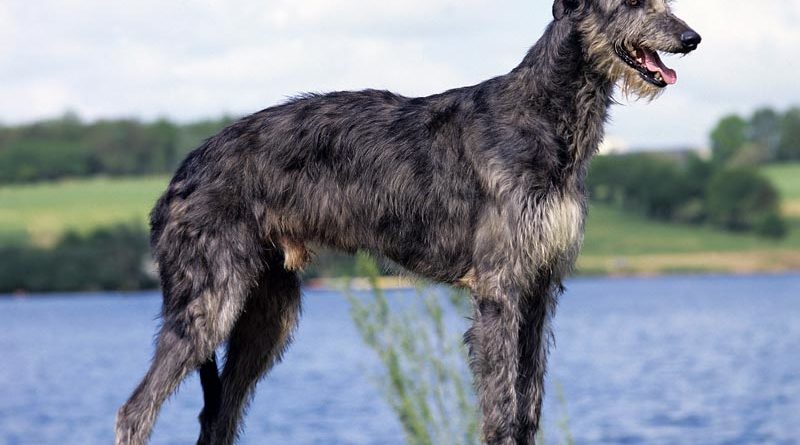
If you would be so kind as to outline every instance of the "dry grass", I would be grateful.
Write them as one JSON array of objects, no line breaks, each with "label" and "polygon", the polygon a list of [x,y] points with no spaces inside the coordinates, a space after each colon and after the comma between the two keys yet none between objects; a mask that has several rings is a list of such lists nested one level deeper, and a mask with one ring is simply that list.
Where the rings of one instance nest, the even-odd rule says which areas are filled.
[{"label": "dry grass", "polygon": [[800,219],[800,199],[795,200],[785,200],[782,204],[782,213],[787,217],[791,219]]},{"label": "dry grass", "polygon": [[732,252],[705,252],[674,254],[615,256],[582,256],[579,260],[578,273],[612,275],[656,275],[674,273],[723,273],[740,274],[788,272],[800,270],[800,250],[779,250]]}]

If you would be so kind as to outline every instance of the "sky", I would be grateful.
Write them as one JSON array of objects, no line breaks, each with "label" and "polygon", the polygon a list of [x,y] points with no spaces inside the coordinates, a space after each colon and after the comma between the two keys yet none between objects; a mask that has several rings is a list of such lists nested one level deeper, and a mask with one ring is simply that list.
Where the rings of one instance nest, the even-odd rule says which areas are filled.
[{"label": "sky", "polygon": [[[0,124],[13,124],[57,116],[70,109],[85,119],[135,117],[148,120],[163,117],[183,122],[226,114],[243,115],[274,105],[298,93],[370,88],[388,89],[409,96],[426,95],[478,82],[509,71],[518,64],[552,18],[549,0],[180,0],[3,0],[0,4]],[[708,146],[708,133],[721,116],[733,112],[748,115],[760,106],[786,107],[800,104],[800,0],[677,0],[672,9],[704,37],[698,51],[686,57],[665,56],[665,62],[677,70],[679,81],[653,103],[623,101],[612,108],[607,134],[624,145],[640,148]]]}]

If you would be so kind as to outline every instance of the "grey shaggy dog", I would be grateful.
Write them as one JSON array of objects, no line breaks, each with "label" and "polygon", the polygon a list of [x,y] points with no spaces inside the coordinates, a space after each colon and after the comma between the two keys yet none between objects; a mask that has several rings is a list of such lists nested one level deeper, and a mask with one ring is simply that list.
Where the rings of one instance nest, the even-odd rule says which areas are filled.
[{"label": "grey shaggy dog", "polygon": [[[666,0],[555,0],[553,21],[519,66],[507,74],[476,85],[421,98],[407,98],[389,92],[371,90],[303,96],[244,118],[205,142],[186,158],[152,212],[152,248],[159,265],[163,294],[162,322],[152,366],[117,416],[116,444],[138,445],[146,443],[161,405],[189,373],[199,369],[205,398],[198,444],[230,444],[236,440],[239,424],[257,381],[280,359],[299,320],[301,295],[298,272],[310,259],[308,243],[351,252],[363,250],[392,261],[411,272],[437,282],[470,288],[474,304],[474,323],[466,334],[483,420],[483,439],[491,445],[532,444],[540,419],[546,359],[550,337],[549,322],[581,245],[586,206],[585,179],[588,161],[596,153],[616,85],[632,96],[653,98],[677,76],[659,60],[658,52],[687,53],[698,47],[700,36],[672,14]],[[225,368],[219,376],[214,349],[227,341]]]}]

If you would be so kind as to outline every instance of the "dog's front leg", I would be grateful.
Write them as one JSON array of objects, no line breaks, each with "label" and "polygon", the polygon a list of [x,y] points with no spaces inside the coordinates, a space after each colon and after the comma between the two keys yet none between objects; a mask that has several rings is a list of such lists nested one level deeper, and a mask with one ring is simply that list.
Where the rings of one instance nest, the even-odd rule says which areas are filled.
[{"label": "dog's front leg", "polygon": [[519,406],[516,439],[517,445],[531,445],[535,443],[534,438],[539,427],[544,393],[544,382],[548,349],[551,333],[549,323],[555,308],[557,295],[560,291],[554,287],[546,285],[541,287],[539,291],[528,295],[522,301],[520,305],[522,315],[519,336],[520,353],[517,386]]},{"label": "dog's front leg", "polygon": [[469,347],[471,368],[474,374],[477,392],[483,417],[483,436],[488,445],[513,445],[515,441],[515,432],[517,428],[518,406],[516,387],[518,372],[519,343],[518,338],[520,324],[519,293],[507,287],[499,286],[489,286],[486,290],[474,291],[474,322],[465,337]]}]

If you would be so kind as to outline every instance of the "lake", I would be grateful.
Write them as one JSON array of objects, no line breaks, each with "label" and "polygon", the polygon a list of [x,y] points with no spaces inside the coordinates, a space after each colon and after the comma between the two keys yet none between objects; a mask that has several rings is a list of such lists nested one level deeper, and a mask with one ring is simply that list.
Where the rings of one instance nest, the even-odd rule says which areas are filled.
[{"label": "lake", "polygon": [[[800,444],[800,275],[741,277],[673,277],[638,279],[571,279],[555,319],[556,345],[552,352],[545,417],[548,430],[553,430],[566,408],[571,431],[577,444],[727,444]],[[36,298],[0,298],[0,444],[111,444],[115,413],[148,367],[160,301],[158,293],[133,294],[50,295]],[[376,385],[377,360],[363,344],[349,317],[347,300],[337,292],[306,290],[304,300],[304,315],[295,340],[284,361],[259,385],[241,444],[402,445],[403,432]],[[187,444],[196,441],[198,413],[202,403],[197,377],[191,377],[163,409],[153,436],[153,444]],[[414,298],[414,292],[389,292],[391,299]],[[556,388],[563,390],[566,407],[555,400]]]}]

